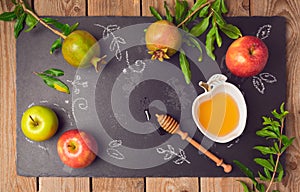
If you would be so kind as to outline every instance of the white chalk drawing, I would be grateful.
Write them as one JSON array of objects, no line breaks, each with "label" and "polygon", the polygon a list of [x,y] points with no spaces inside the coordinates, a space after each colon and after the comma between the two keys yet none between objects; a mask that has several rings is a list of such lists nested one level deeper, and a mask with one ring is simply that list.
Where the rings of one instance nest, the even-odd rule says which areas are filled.
[{"label": "white chalk drawing", "polygon": [[234,144],[231,144],[227,146],[227,148],[231,148]]},{"label": "white chalk drawing", "polygon": [[120,140],[114,140],[109,143],[109,148],[107,150],[107,154],[111,157],[115,159],[121,160],[125,159],[125,157],[120,151],[115,148],[117,148],[121,146],[122,146],[122,141]]},{"label": "white chalk drawing", "polygon": [[48,103],[48,101],[47,100],[44,100],[40,101],[40,103]]},{"label": "white chalk drawing", "polygon": [[259,93],[264,94],[265,92],[265,86],[263,82],[265,82],[271,84],[277,82],[277,81],[276,77],[269,73],[261,73],[257,76],[253,76],[252,80],[253,86],[257,89]]},{"label": "white chalk drawing", "polygon": [[263,26],[259,28],[259,29],[256,35],[257,37],[263,40],[264,39],[268,38],[270,34],[272,26],[269,24],[267,24]]},{"label": "white chalk drawing", "polygon": [[29,108],[35,105],[34,101],[33,104],[32,102],[29,106],[28,104],[28,108]]},{"label": "white chalk drawing", "polygon": [[[129,70],[134,73],[142,73],[144,70],[146,66],[146,64],[147,63],[143,62],[143,60],[136,60],[134,64],[131,65],[129,61],[128,51],[125,52],[125,53],[127,65]],[[128,72],[127,69],[123,69],[123,73],[127,73]]]},{"label": "white chalk drawing", "polygon": [[77,75],[76,74],[75,79],[74,81],[68,80],[66,81],[71,83],[73,87],[73,91],[75,94],[79,94],[80,93],[80,89],[77,87],[82,86],[83,88],[87,88],[88,86],[88,82],[86,81],[81,81],[81,76]]},{"label": "white chalk drawing", "polygon": [[75,114],[75,106],[78,106],[80,110],[85,110],[85,112],[88,108],[88,103],[87,99],[83,98],[77,98],[73,101],[72,106],[72,111],[75,122],[79,122],[78,121]]},{"label": "white chalk drawing", "polygon": [[[37,145],[38,147],[39,148],[45,151],[49,151],[47,150],[49,149],[39,144]],[[25,140],[28,142],[32,144],[36,144],[37,143],[31,140],[26,137]]]},{"label": "white chalk drawing", "polygon": [[68,104],[69,102],[69,100],[65,100],[65,103]]},{"label": "white chalk drawing", "polygon": [[156,148],[157,153],[162,154],[164,154],[164,160],[167,160],[165,161],[172,159],[173,157],[177,157],[178,158],[173,161],[173,162],[178,165],[183,164],[185,162],[189,164],[190,164],[190,161],[187,160],[186,157],[184,150],[179,148],[179,152],[177,154],[175,151],[174,147],[171,145],[167,145],[168,149],[158,148]]},{"label": "white chalk drawing", "polygon": [[98,24],[94,24],[94,25],[103,29],[104,29],[103,32],[102,37],[105,41],[110,35],[112,38],[109,48],[112,53],[114,50],[115,54],[115,56],[119,62],[120,61],[122,60],[122,55],[120,47],[120,44],[126,44],[126,41],[122,37],[116,36],[115,35],[113,32],[121,28],[117,25],[109,25],[106,27],[102,25]]}]

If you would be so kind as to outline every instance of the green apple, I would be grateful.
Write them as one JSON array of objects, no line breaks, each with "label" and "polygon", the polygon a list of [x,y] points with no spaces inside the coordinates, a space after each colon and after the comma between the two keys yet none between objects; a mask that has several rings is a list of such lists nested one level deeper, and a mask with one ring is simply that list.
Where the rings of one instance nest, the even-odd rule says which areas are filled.
[{"label": "green apple", "polygon": [[21,124],[21,129],[25,136],[31,140],[36,141],[43,141],[51,138],[56,132],[58,128],[58,120],[57,116],[53,110],[47,107],[43,106],[36,105],[29,108],[25,111],[22,117]]}]

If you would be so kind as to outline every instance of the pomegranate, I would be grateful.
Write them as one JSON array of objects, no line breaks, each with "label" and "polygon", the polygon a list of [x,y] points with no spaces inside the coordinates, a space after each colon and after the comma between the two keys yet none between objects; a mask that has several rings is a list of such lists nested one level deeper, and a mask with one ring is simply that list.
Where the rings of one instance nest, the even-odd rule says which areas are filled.
[{"label": "pomegranate", "polygon": [[147,29],[145,36],[146,45],[149,51],[148,53],[152,55],[152,59],[157,59],[161,61],[163,61],[163,59],[168,59],[177,52],[177,51],[181,46],[182,41],[182,37],[180,32],[178,28],[172,23],[166,20],[160,20],[151,24]]},{"label": "pomegranate", "polygon": [[89,32],[82,30],[75,30],[75,31],[68,35],[64,40],[62,46],[62,54],[65,60],[72,66],[81,68],[89,66],[91,63],[95,68],[97,72],[98,70],[98,62],[100,62],[104,63],[104,57],[100,58],[100,47],[96,40]]}]

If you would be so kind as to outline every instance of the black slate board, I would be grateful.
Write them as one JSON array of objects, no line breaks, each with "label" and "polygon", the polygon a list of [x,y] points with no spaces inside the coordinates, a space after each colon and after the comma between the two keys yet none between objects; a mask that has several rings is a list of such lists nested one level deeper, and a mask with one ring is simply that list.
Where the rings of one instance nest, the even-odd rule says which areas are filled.
[{"label": "black slate board", "polygon": [[[213,62],[204,54],[204,62],[199,64],[191,61],[192,77],[192,85],[187,86],[180,72],[177,55],[164,64],[150,60],[144,45],[142,25],[136,28],[136,24],[150,23],[154,18],[140,17],[57,17],[62,22],[72,24],[80,21],[80,29],[85,29],[92,33],[97,39],[101,39],[101,45],[104,53],[108,55],[109,62],[101,72],[97,74],[90,68],[77,71],[66,63],[59,52],[53,55],[49,55],[49,49],[56,36],[41,26],[28,33],[22,33],[17,41],[17,169],[18,175],[31,176],[85,176],[104,177],[185,176],[214,177],[243,176],[236,166],[230,174],[226,174],[210,160],[183,141],[176,135],[169,135],[160,130],[153,116],[157,112],[166,112],[181,122],[181,128],[188,133],[214,153],[229,163],[236,159],[244,163],[254,170],[258,170],[252,159],[261,155],[251,148],[255,145],[261,144],[265,141],[255,135],[255,131],[261,128],[261,116],[270,114],[270,111],[279,106],[286,98],[285,34],[285,19],[281,17],[242,17],[226,18],[227,21],[238,26],[244,35],[259,35],[268,46],[270,55],[267,65],[262,74],[252,78],[243,79],[235,77],[228,72],[225,66],[224,58],[227,48],[232,41],[224,36],[222,48],[215,51],[217,58],[217,63]],[[199,132],[191,117],[191,104],[194,98],[204,91],[196,85],[200,80],[205,81],[210,75],[221,72],[229,77],[228,81],[238,86],[244,95],[248,108],[248,116],[247,123],[244,133],[237,139],[225,144],[212,143]],[[92,165],[84,169],[72,169],[63,165],[59,159],[56,150],[56,143],[60,135],[65,131],[76,127],[89,132],[96,136],[100,151],[99,156]],[[37,143],[25,138],[20,128],[22,113],[31,105],[45,105],[53,109],[59,116],[60,126],[56,135],[48,141]],[[65,75],[61,79],[72,88],[72,94],[68,95],[54,91],[43,84],[42,80],[31,73],[35,71],[43,71],[49,68],[58,68],[65,71]],[[145,111],[147,108],[153,117],[147,122]],[[187,56],[197,58],[197,52],[189,51]],[[117,26],[121,29],[112,33],[105,33]],[[117,44],[110,44],[115,39],[119,40]],[[200,41],[205,42],[204,36]],[[171,156],[170,151],[175,152]]]}]

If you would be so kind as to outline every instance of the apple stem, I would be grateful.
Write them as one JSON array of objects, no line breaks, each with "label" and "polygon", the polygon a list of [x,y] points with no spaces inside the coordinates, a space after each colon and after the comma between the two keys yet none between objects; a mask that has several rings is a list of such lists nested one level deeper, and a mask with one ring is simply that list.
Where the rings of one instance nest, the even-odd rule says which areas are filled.
[{"label": "apple stem", "polygon": [[31,115],[29,115],[30,119],[33,121],[35,126],[39,125],[38,124],[36,121],[35,122]]}]

